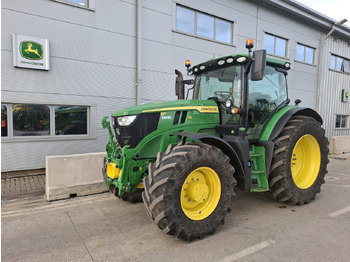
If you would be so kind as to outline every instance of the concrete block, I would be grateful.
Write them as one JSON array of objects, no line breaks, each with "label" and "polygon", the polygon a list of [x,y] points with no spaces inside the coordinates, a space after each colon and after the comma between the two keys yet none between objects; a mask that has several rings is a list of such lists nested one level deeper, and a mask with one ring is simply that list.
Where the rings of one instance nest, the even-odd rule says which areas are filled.
[{"label": "concrete block", "polygon": [[330,147],[330,153],[335,155],[340,154],[349,153],[350,151],[350,136],[332,136],[331,139],[329,149]]},{"label": "concrete block", "polygon": [[102,171],[104,157],[106,157],[106,153],[90,153],[86,154],[80,154],[60,156],[46,156],[46,173],[45,192],[47,201],[50,201],[69,198],[73,196],[80,196],[101,193],[107,191],[106,185],[103,180]]}]

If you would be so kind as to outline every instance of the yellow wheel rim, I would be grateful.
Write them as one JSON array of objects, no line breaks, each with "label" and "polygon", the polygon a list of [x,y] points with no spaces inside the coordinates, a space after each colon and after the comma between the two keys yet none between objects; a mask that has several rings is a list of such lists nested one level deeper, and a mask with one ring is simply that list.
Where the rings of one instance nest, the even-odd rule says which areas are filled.
[{"label": "yellow wheel rim", "polygon": [[294,148],[292,153],[291,166],[291,171],[294,182],[299,189],[306,189],[312,186],[316,179],[320,170],[321,156],[320,146],[314,136],[308,134],[301,137],[297,142]]},{"label": "yellow wheel rim", "polygon": [[187,177],[183,184],[181,191],[181,206],[183,211],[186,216],[192,220],[202,220],[206,218],[214,211],[218,204],[220,199],[221,193],[221,183],[218,175],[213,169],[206,167],[200,167],[191,172]]}]

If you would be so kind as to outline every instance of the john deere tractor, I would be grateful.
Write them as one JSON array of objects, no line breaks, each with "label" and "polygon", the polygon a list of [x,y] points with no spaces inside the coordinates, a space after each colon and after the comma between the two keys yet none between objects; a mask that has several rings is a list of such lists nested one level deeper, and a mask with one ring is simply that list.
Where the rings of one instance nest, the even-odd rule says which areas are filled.
[{"label": "john deere tractor", "polygon": [[[107,186],[114,195],[126,201],[135,202],[143,201],[147,214],[161,230],[180,239],[189,240],[201,238],[208,234],[213,234],[218,226],[224,223],[224,218],[230,210],[231,199],[235,198],[235,186],[244,191],[265,192],[277,200],[287,204],[302,205],[313,200],[324,182],[328,160],[328,148],[320,115],[312,109],[298,106],[301,100],[296,100],[294,105],[289,105],[286,76],[291,64],[266,57],[266,50],[254,51],[251,57],[252,41],[247,41],[248,54],[231,55],[211,60],[191,67],[187,60],[187,72],[195,78],[185,81],[182,74],[176,70],[176,93],[178,100],[166,102],[144,104],[116,111],[111,116],[111,125],[108,117],[104,117],[102,124],[109,132],[109,141],[106,146],[107,156],[103,170],[103,174]],[[185,85],[189,86],[186,93]]]}]

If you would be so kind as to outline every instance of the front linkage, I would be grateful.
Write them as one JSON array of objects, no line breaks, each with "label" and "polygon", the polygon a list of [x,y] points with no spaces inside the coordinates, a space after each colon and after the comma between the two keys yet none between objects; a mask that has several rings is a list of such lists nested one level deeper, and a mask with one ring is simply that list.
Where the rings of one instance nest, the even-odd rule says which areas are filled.
[{"label": "front linkage", "polygon": [[[122,149],[114,139],[114,135],[107,116],[105,116],[102,121],[103,128],[108,129],[109,135],[109,140],[106,146],[107,157],[105,164],[103,175],[107,186],[117,197],[121,197],[125,200],[131,201],[135,198],[129,199],[124,198],[144,187],[142,181],[147,174],[148,166],[151,160],[137,160],[136,157],[135,149],[130,149],[130,146],[126,145]],[[140,201],[141,199],[141,193],[140,195]]]}]

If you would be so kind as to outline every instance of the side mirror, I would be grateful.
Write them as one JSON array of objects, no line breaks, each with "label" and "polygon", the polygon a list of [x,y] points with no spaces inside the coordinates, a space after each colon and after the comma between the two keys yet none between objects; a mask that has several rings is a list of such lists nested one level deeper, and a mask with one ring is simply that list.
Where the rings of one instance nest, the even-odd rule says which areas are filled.
[{"label": "side mirror", "polygon": [[252,65],[252,69],[251,80],[254,81],[259,81],[263,79],[264,75],[265,68],[266,64],[266,50],[264,49],[262,50],[258,50],[253,52],[253,58],[254,60]]}]

